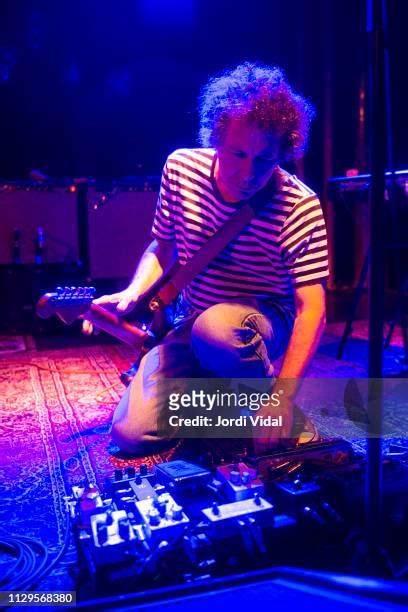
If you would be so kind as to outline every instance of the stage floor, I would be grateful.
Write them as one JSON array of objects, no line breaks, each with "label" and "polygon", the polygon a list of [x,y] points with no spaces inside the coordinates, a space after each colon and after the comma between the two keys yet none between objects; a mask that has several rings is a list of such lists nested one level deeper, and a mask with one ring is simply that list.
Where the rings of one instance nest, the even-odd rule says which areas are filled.
[{"label": "stage floor", "polygon": [[[94,483],[103,489],[105,479],[118,467],[137,465],[143,461],[152,464],[171,458],[172,452],[143,459],[122,455],[110,439],[109,430],[112,413],[123,392],[124,388],[118,380],[118,373],[127,369],[132,361],[132,350],[123,345],[91,342],[82,337],[65,339],[60,336],[37,342],[31,337],[1,337],[0,342],[1,415],[0,420],[0,534],[29,536],[41,540],[48,548],[52,559],[63,545],[67,521],[63,497],[70,494],[72,485]],[[323,378],[367,377],[367,321],[358,321],[354,326],[354,333],[347,343],[343,360],[337,361],[335,357],[344,324],[332,324],[328,326],[308,377]],[[75,589],[76,548],[72,540],[64,559],[41,585],[42,590]],[[385,352],[385,370],[397,374],[403,359],[401,333],[397,329],[391,345]],[[0,567],[7,559],[0,554]]]}]

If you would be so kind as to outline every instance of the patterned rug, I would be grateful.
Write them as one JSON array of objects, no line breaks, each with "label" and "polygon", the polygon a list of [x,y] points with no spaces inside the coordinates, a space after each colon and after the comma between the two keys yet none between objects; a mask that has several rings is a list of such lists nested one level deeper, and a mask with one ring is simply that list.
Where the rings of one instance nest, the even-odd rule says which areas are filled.
[{"label": "patterned rug", "polygon": [[[0,515],[1,535],[27,535],[44,542],[52,556],[63,546],[66,521],[63,496],[70,494],[72,485],[94,483],[102,489],[106,477],[110,476],[115,468],[139,464],[144,461],[150,465],[167,459],[170,453],[136,459],[124,458],[110,440],[109,430],[112,413],[124,389],[117,376],[132,362],[132,352],[123,346],[109,346],[39,352],[33,349],[14,355],[0,358]],[[70,581],[63,563],[43,587],[56,589],[62,578],[66,589]],[[63,562],[69,564],[75,562],[75,548],[72,544]]]}]

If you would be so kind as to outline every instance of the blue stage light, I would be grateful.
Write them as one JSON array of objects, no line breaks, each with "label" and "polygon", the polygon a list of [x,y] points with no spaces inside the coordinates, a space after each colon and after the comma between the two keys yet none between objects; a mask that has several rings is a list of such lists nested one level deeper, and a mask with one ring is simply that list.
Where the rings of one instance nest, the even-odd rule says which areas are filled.
[{"label": "blue stage light", "polygon": [[194,22],[196,14],[196,0],[140,0],[140,9],[144,19],[152,23],[173,27],[178,25],[189,26]]}]

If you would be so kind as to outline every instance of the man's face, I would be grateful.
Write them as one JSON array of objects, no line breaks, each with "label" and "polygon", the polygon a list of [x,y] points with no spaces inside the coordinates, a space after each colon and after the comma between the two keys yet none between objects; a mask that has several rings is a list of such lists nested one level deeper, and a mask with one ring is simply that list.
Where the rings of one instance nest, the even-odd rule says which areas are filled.
[{"label": "man's face", "polygon": [[280,140],[278,136],[269,134],[263,131],[256,126],[243,119],[234,119],[229,122],[222,141],[217,148],[217,162],[215,170],[215,178],[220,192],[227,201],[238,201],[248,199],[267,184],[279,162]]}]

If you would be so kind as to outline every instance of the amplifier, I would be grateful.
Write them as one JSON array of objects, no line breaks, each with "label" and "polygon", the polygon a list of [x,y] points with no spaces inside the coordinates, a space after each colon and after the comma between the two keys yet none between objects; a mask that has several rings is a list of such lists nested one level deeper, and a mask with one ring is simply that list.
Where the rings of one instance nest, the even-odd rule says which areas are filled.
[{"label": "amplifier", "polygon": [[132,276],[138,261],[151,240],[151,230],[157,199],[157,192],[148,191],[144,192],[126,191],[120,190],[104,204],[95,209],[95,202],[101,201],[99,193],[91,187],[88,193],[88,202],[90,269],[92,279],[107,278],[128,278]]},{"label": "amplifier", "polygon": [[0,228],[0,264],[13,264],[13,235],[15,228],[21,232],[19,241],[21,264],[31,264],[35,262],[36,239],[38,227],[44,227],[45,242],[44,247],[44,261],[48,263],[77,262],[78,256],[76,210],[76,194],[65,187],[35,186],[23,183],[5,184],[0,186],[0,214],[2,221]]},{"label": "amplifier", "polygon": [[[0,183],[0,213],[2,221],[0,228],[0,265],[13,264],[14,230],[19,229],[19,251],[22,264],[33,264],[35,260],[37,229],[42,226],[44,233],[43,260],[45,264],[76,263],[79,259],[77,196],[76,189],[71,185],[57,186],[53,185],[25,183]],[[136,264],[151,239],[150,233],[157,199],[157,191],[139,191],[129,186],[106,193],[94,186],[88,188],[88,237],[91,279],[110,278],[128,278],[133,274]]]}]

